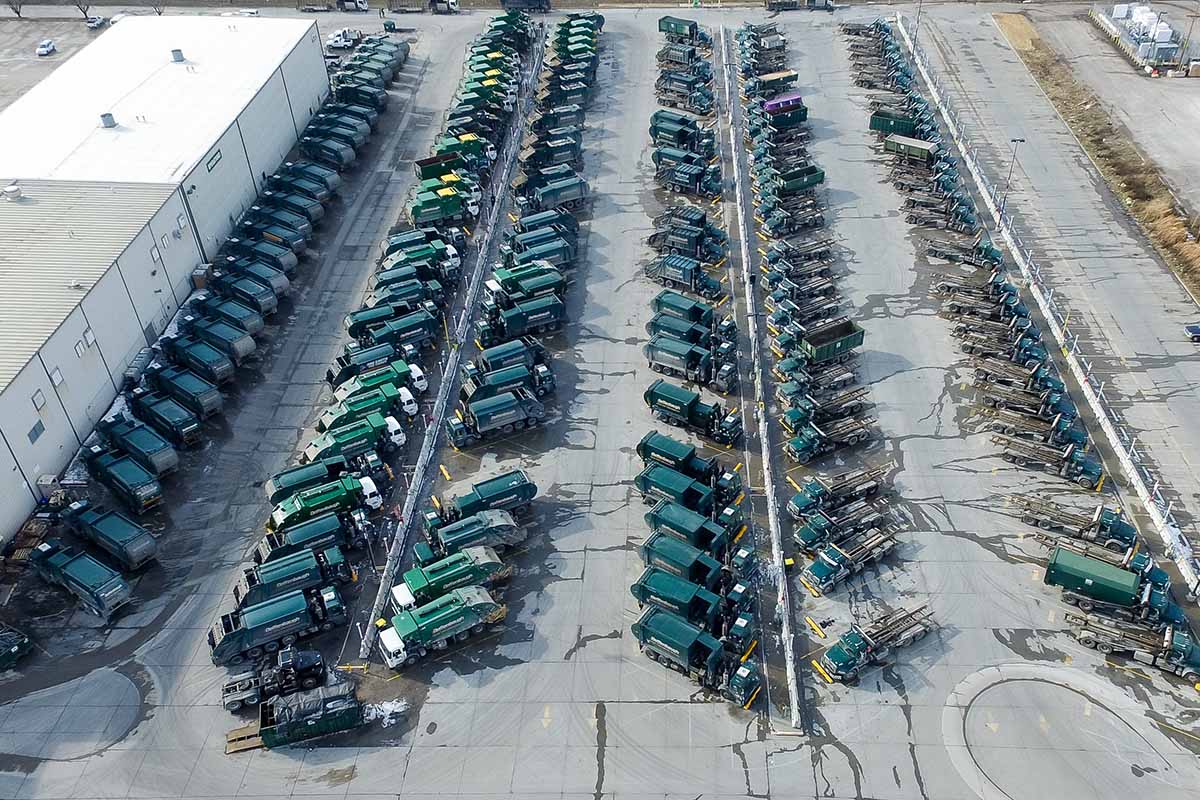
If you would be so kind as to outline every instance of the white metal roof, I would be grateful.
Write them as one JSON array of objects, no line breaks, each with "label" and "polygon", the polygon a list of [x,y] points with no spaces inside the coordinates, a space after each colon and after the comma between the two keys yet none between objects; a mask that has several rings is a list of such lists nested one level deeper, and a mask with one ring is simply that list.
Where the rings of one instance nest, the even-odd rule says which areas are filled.
[{"label": "white metal roof", "polygon": [[[0,201],[0,392],[9,384],[80,303],[176,189],[176,185],[21,180],[21,199]],[[0,178],[0,188],[14,183],[11,179]]]},{"label": "white metal roof", "polygon": [[[307,36],[318,37],[315,22],[294,19],[172,15],[125,17],[0,113],[0,176],[178,184],[229,127],[297,44]],[[102,127],[102,113],[113,114],[117,127]],[[184,62],[173,62],[172,49],[182,50]]]}]

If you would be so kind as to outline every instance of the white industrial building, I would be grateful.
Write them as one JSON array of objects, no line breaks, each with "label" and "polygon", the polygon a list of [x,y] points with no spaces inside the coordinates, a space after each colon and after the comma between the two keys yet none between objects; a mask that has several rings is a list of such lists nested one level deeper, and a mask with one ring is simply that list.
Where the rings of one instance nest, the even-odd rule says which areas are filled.
[{"label": "white industrial building", "polygon": [[330,90],[316,24],[292,19],[169,16],[124,18],[0,114],[0,354],[0,542],[11,537],[38,502],[38,478],[62,472],[114,399],[131,358],[157,338],[191,290],[191,271],[214,256],[237,218],[257,197],[265,177],[276,170]]}]

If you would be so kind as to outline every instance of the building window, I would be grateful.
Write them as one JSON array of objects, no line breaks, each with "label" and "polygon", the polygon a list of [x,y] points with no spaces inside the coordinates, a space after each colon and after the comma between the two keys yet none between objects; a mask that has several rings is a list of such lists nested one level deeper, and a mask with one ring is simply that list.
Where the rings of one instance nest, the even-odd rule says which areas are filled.
[{"label": "building window", "polygon": [[162,249],[168,249],[169,245],[169,241],[167,235],[163,234],[160,239]]},{"label": "building window", "polygon": [[219,149],[206,161],[206,170],[211,173],[220,162],[222,155]]},{"label": "building window", "polygon": [[93,346],[96,342],[96,338],[91,328],[89,326],[83,333],[83,340],[87,347]]},{"label": "building window", "polygon": [[150,253],[152,260],[156,263],[161,263],[161,254],[157,246],[152,246]]},{"label": "building window", "polygon": [[74,347],[77,357],[81,358],[84,356],[86,349],[83,340],[78,340]]},{"label": "building window", "polygon": [[181,231],[187,228],[187,221],[185,215],[181,214],[177,216],[177,229]]},{"label": "building window", "polygon": [[28,434],[28,438],[31,444],[35,444],[36,442],[45,431],[45,427],[42,421],[39,420],[31,429]]},{"label": "building window", "polygon": [[64,382],[64,378],[60,369],[56,367],[49,374],[50,380],[55,387],[59,386]]},{"label": "building window", "polygon": [[44,394],[40,389],[35,391],[31,399],[36,410],[40,411],[46,404],[46,399]]}]

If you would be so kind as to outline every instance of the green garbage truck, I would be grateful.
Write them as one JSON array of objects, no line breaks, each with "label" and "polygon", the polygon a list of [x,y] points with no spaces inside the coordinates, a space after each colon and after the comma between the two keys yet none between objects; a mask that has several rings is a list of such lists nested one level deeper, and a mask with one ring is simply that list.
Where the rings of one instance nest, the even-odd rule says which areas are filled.
[{"label": "green garbage truck", "polygon": [[179,463],[178,455],[171,443],[146,424],[123,413],[119,412],[109,418],[103,419],[97,423],[96,430],[102,441],[126,454],[147,470],[160,478],[177,470]]},{"label": "green garbage truck", "polygon": [[396,615],[430,602],[457,588],[477,585],[490,588],[509,579],[513,573],[513,566],[502,563],[494,548],[486,546],[471,546],[446,556],[425,566],[416,565],[404,573],[400,583],[392,587],[390,594],[391,608]]},{"label": "green garbage truck", "polygon": [[93,507],[89,500],[84,499],[71,503],[61,514],[61,518],[76,535],[91,541],[116,559],[123,569],[134,571],[157,557],[157,543],[153,536],[144,527],[117,511],[102,507]]},{"label": "green garbage truck", "polygon": [[93,613],[106,621],[120,608],[131,601],[131,589],[120,574],[88,555],[68,546],[62,540],[50,538],[35,546],[29,556],[29,562],[37,574],[48,582],[62,587],[77,598]]},{"label": "green garbage truck", "polygon": [[678,503],[698,513],[711,518],[715,511],[715,493],[710,487],[662,464],[650,463],[634,478],[634,486],[641,493],[644,504],[653,505],[662,499]]},{"label": "green garbage truck", "polygon": [[529,335],[535,336],[556,331],[562,326],[566,318],[566,306],[557,295],[552,294],[514,305],[511,309],[496,309],[490,318],[484,318],[476,321],[474,328],[476,342],[481,350],[507,341]]},{"label": "green garbage truck", "polygon": [[687,429],[721,444],[733,444],[739,440],[743,432],[742,420],[736,409],[726,412],[721,403],[703,403],[699,394],[667,382],[658,378],[644,391],[644,401],[655,417],[671,425]]},{"label": "green garbage truck", "polygon": [[221,414],[223,410],[223,398],[216,386],[188,370],[152,364],[145,372],[147,383],[153,388],[171,397],[202,420]]},{"label": "green garbage truck", "polygon": [[445,525],[426,535],[426,542],[414,543],[413,552],[415,561],[419,566],[428,567],[447,555],[452,555],[470,547],[483,546],[489,547],[498,552],[502,552],[523,542],[528,534],[525,528],[517,524],[512,514],[499,508],[480,511]]},{"label": "green garbage truck", "polygon": [[503,620],[507,613],[507,607],[493,599],[486,589],[480,586],[470,586],[454,590],[426,604],[394,616],[390,626],[381,626],[378,645],[385,663],[390,669],[413,665],[432,651],[447,649],[452,642],[460,642]]},{"label": "green garbage truck", "polygon": [[290,647],[300,640],[331,630],[347,621],[346,611],[340,594],[334,586],[326,586],[313,596],[298,590],[281,595],[261,603],[226,613],[208,630],[208,641],[211,661],[217,666],[235,665],[259,658],[282,647]]},{"label": "green garbage truck", "polygon": [[727,699],[745,708],[749,708],[761,690],[761,680],[757,670],[746,654],[731,651],[721,640],[675,613],[660,607],[652,606],[645,609],[630,629],[641,650],[651,659],[685,675],[706,689],[717,692]]},{"label": "green garbage truck", "polygon": [[260,604],[274,597],[293,591],[302,591],[310,594],[326,586],[348,583],[356,579],[356,573],[339,547],[333,546],[319,551],[305,549],[275,560],[245,568],[233,590],[236,606],[240,608]]},{"label": "green garbage truck", "polygon": [[424,530],[427,538],[435,534],[441,527],[489,509],[509,511],[515,517],[522,516],[529,511],[531,504],[537,493],[537,487],[522,470],[510,470],[496,476],[474,484],[469,492],[444,502],[433,496],[430,505],[422,512]]},{"label": "green garbage truck", "polygon": [[639,442],[635,450],[645,465],[660,463],[715,489],[718,503],[731,504],[741,493],[743,486],[741,473],[737,470],[726,470],[716,457],[701,457],[696,446],[681,442],[657,431],[649,431]]},{"label": "green garbage truck", "polygon": [[643,517],[652,532],[664,532],[708,553],[715,558],[723,561],[731,545],[733,534],[729,528],[676,502],[668,500],[661,500]]},{"label": "green garbage truck", "polygon": [[161,487],[155,475],[129,456],[124,456],[98,445],[93,445],[84,449],[84,458],[90,472],[103,483],[136,514],[142,514],[161,504],[163,499]]},{"label": "green garbage truck", "polygon": [[325,458],[341,456],[351,458],[370,451],[390,452],[403,447],[407,440],[406,436],[399,422],[394,417],[373,413],[363,419],[328,430],[312,440],[302,452],[298,460],[303,465]]},{"label": "green garbage truck", "polygon": [[[414,399],[409,393],[408,398],[402,398],[401,391],[408,392],[389,384],[384,384],[375,389],[361,393],[327,407],[318,419],[315,427],[318,432],[323,432],[357,422],[372,414],[393,415],[405,410],[412,416],[417,410]],[[410,403],[410,409],[405,408],[405,399]]]},{"label": "green garbage truck", "polygon": [[374,529],[362,511],[355,511],[348,514],[330,511],[284,530],[265,533],[251,554],[255,563],[262,564],[283,558],[304,550],[322,551],[334,546],[345,549],[364,548]]},{"label": "green garbage truck", "polygon": [[1139,572],[1058,547],[1051,554],[1043,579],[1044,584],[1061,588],[1064,602],[1077,606],[1085,613],[1099,612],[1118,619],[1136,621],[1160,630],[1168,625],[1187,626],[1185,613],[1171,598],[1169,583],[1164,575],[1156,578],[1151,572],[1157,569],[1149,558],[1137,562],[1143,565]]},{"label": "green garbage truck", "polygon": [[495,436],[536,427],[546,415],[545,406],[526,389],[518,389],[469,403],[464,410],[457,411],[455,416],[446,420],[446,433],[452,445],[457,448],[469,447]]},{"label": "green garbage truck", "polygon": [[170,397],[143,387],[134,387],[127,394],[130,410],[135,417],[145,422],[178,447],[191,447],[199,443],[201,439],[200,421],[192,412]]},{"label": "green garbage truck", "polygon": [[287,498],[275,507],[265,525],[269,532],[284,530],[328,511],[345,512],[364,507],[373,511],[382,507],[383,499],[372,478],[366,477],[342,476],[336,480],[313,488],[303,490]]},{"label": "green garbage truck", "polygon": [[676,537],[661,531],[655,531],[639,547],[639,552],[644,564],[658,568],[715,592],[720,590],[724,577],[721,564],[705,552]]},{"label": "green garbage truck", "polygon": [[710,633],[717,633],[722,618],[723,602],[720,596],[682,578],[654,567],[647,567],[629,590],[641,609],[648,605],[665,609],[674,613]]},{"label": "green garbage truck", "polygon": [[645,267],[644,272],[647,277],[671,289],[677,288],[694,293],[708,300],[720,297],[723,292],[720,282],[709,276],[704,270],[700,262],[695,259],[680,255],[665,255],[656,259]]}]

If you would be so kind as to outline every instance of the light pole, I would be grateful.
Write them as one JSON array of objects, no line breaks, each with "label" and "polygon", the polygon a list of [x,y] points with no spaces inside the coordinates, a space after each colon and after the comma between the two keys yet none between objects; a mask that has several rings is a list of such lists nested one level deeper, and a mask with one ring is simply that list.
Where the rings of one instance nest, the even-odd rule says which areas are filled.
[{"label": "light pole", "polygon": [[923,0],[918,0],[918,4],[915,18],[913,38],[914,46],[916,45],[917,37],[919,33]]},{"label": "light pole", "polygon": [[1020,144],[1026,141],[1024,138],[1011,138],[1012,149],[1010,165],[1000,205],[1000,211],[1002,215],[1006,207],[1006,202],[1008,193],[1011,186],[1012,177],[1016,162],[1017,150]]},{"label": "light pole", "polygon": [[[1190,21],[1187,34],[1184,41],[1180,58],[1180,66],[1186,69],[1189,58],[1190,43],[1193,29],[1196,19],[1200,14],[1189,14]],[[1200,11],[1200,0],[1197,0],[1197,10]]]},{"label": "light pole", "polygon": [[1162,18],[1167,15],[1165,11],[1159,11],[1156,16],[1156,22],[1151,32],[1152,44],[1152,49],[1150,57],[1150,60],[1156,64],[1157,60],[1157,31]]}]

